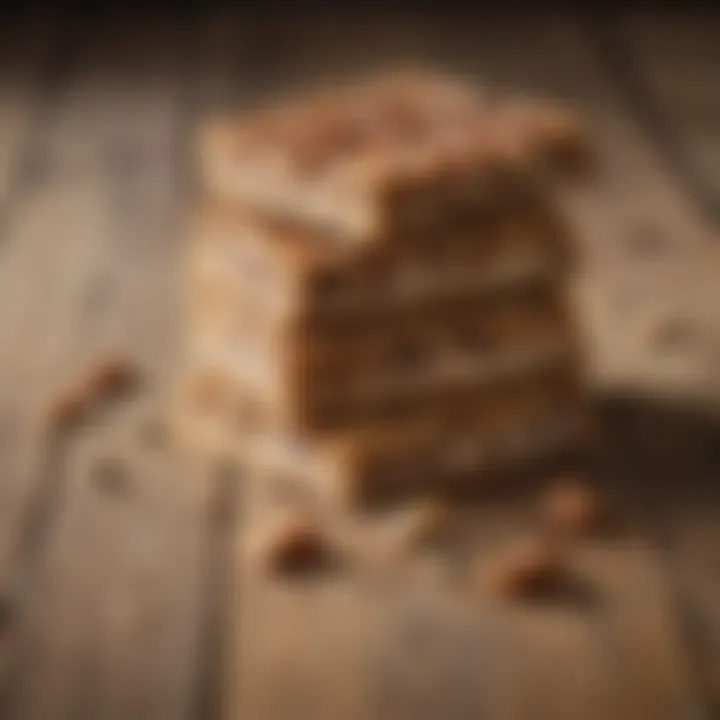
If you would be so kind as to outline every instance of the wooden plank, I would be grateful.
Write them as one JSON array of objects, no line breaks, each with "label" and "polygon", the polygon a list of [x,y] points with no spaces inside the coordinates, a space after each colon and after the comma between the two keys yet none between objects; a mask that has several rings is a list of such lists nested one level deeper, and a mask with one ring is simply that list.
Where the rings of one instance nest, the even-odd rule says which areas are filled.
[{"label": "wooden plank", "polygon": [[[588,62],[596,67],[602,60],[592,47],[599,39],[585,30],[561,37],[568,23],[556,22],[552,31],[560,44],[532,67],[526,61],[545,52],[532,27],[485,18],[482,25],[491,29],[479,47],[472,39],[477,29],[472,22],[446,22],[438,24],[436,33],[423,32],[422,22],[388,21],[377,27],[368,19],[348,23],[336,22],[265,25],[250,34],[258,51],[247,63],[254,77],[264,77],[268,87],[305,85],[369,71],[379,65],[420,60],[462,71],[501,86],[537,91],[570,101],[587,112],[598,140],[602,171],[597,181],[601,194],[569,193],[565,201],[579,230],[578,235],[589,270],[577,291],[593,359],[593,378],[599,389],[607,392],[664,395],[671,401],[706,398],[713,392],[712,406],[720,407],[720,378],[716,370],[716,341],[720,344],[720,322],[702,309],[717,299],[713,271],[719,262],[711,242],[713,230],[696,209],[696,199],[673,174],[674,169],[657,155],[654,140],[639,129],[613,84],[614,78],[596,79],[588,88],[585,78]],[[705,339],[697,343],[683,343],[677,352],[656,347],[653,327],[676,322],[675,316],[688,325],[698,325]],[[288,72],[261,56],[261,47],[281,47],[286,53]],[[581,55],[581,67],[565,67],[564,51]],[[368,52],[366,38],[373,37],[372,53]],[[322,57],[311,49],[324,48]],[[653,290],[662,285],[662,294]]]},{"label": "wooden plank", "polygon": [[[35,21],[30,25],[21,23],[16,27],[3,27],[0,42],[0,225],[3,241],[0,248],[0,299],[4,305],[0,344],[4,358],[13,346],[15,333],[30,322],[32,302],[37,303],[38,294],[30,292],[29,261],[19,258],[12,240],[19,234],[12,224],[11,201],[23,188],[31,145],[42,141],[40,134],[44,94],[59,75],[50,69],[62,70],[68,67],[61,54],[67,39],[49,23]],[[7,548],[6,531],[16,523],[22,504],[16,501],[16,486],[24,484],[25,437],[23,416],[19,406],[24,405],[24,396],[17,392],[17,376],[5,362],[0,383],[0,426],[0,474],[3,479],[0,487],[3,509],[0,536],[0,576],[4,575]],[[22,251],[26,258],[38,253],[38,241],[33,242],[25,231],[25,245],[32,246]],[[20,282],[25,282],[25,289],[20,287]],[[1,596],[6,600],[4,587]]]},{"label": "wooden plank", "polygon": [[[488,29],[483,43],[472,45],[469,38],[476,29],[463,24],[455,27],[451,35],[437,34],[444,40],[435,55],[451,67],[464,67],[476,77],[485,78],[501,86],[545,93],[552,97],[565,100],[586,113],[602,159],[602,174],[596,187],[602,192],[583,195],[578,221],[582,223],[579,238],[595,262],[616,258],[627,259],[628,238],[638,226],[648,225],[668,239],[671,245],[685,247],[694,243],[704,245],[709,230],[683,188],[657,155],[652,142],[635,122],[604,70],[585,29],[570,22],[546,22],[542,33],[535,33],[536,25],[528,22],[516,29],[510,21],[483,22]],[[572,66],[567,65],[568,54],[577,60]],[[527,61],[545,55],[541,63]]]},{"label": "wooden plank", "polygon": [[[78,130],[67,119],[67,105],[79,99],[74,92],[85,82],[71,52],[56,58],[55,78],[38,103],[44,119],[33,133],[24,162],[35,168],[31,180],[26,176],[22,189],[3,218],[3,242],[0,257],[0,299],[5,310],[0,347],[3,447],[2,509],[0,513],[0,582],[5,592],[15,557],[20,545],[25,514],[37,494],[43,494],[33,462],[41,445],[35,433],[34,413],[49,387],[48,369],[65,355],[72,336],[84,322],[80,311],[93,269],[93,244],[105,232],[95,216],[82,216],[88,194],[92,195],[95,185],[83,174],[70,183],[55,158]],[[74,47],[77,36],[62,37],[62,48]],[[67,230],[63,242],[56,242],[59,227]],[[82,117],[83,102],[79,102],[78,117]]]},{"label": "wooden plank", "polygon": [[[585,245],[589,268],[606,297],[642,292],[641,283],[647,283],[646,293],[663,295],[680,305],[683,293],[693,290],[693,282],[702,282],[702,273],[697,267],[671,286],[660,284],[663,271],[652,268],[653,258],[627,252],[635,234],[643,228],[666,244],[665,266],[692,264],[697,257],[701,264],[715,233],[707,218],[701,217],[695,199],[665,161],[656,155],[653,142],[622,105],[623,95],[604,70],[602,53],[593,52],[588,33],[559,33],[552,42],[532,53],[533,43],[543,41],[528,36],[522,40],[523,52],[516,55],[518,66],[534,56],[542,59],[535,72],[551,67],[548,79],[538,86],[577,102],[590,112],[605,161],[601,193],[583,198],[573,209]],[[718,666],[713,642],[697,645],[697,635],[719,637],[712,614],[699,615],[695,610],[701,595],[712,597],[712,570],[699,559],[706,556],[696,545],[695,551],[681,552],[677,532],[681,526],[679,508],[689,506],[681,501],[698,466],[697,443],[691,439],[686,413],[679,409],[671,426],[660,433],[656,422],[645,416],[636,421],[645,439],[622,444],[609,475],[615,486],[615,496],[654,540],[663,542],[669,580],[679,595],[676,599],[686,635],[689,624],[701,626],[692,633],[693,685],[698,685],[704,702],[717,702],[705,672]],[[622,314],[611,313],[616,322],[600,340],[605,344],[608,362],[622,358]],[[708,577],[703,594],[682,580],[682,574],[675,570],[683,566],[696,568],[695,575]],[[507,68],[501,76],[522,86],[521,69]],[[507,43],[509,37],[494,33],[497,47]],[[664,487],[662,503],[652,501]],[[478,42],[480,56],[487,44]],[[658,394],[657,382],[648,394]],[[696,494],[695,507],[704,502]],[[688,525],[694,525],[691,511]]]},{"label": "wooden plank", "polygon": [[[666,526],[671,560],[676,578],[687,606],[697,655],[696,663],[698,677],[710,700],[710,705],[715,716],[720,710],[720,674],[718,663],[720,655],[720,621],[717,610],[720,593],[720,580],[717,570],[718,562],[716,550],[718,538],[715,488],[706,487],[704,493],[691,505],[672,512]],[[716,477],[704,478],[708,486],[715,484]]]},{"label": "wooden plank", "polygon": [[[467,587],[452,580],[468,546],[476,560],[487,559],[529,526],[529,507],[491,504],[460,513],[453,540],[440,555],[417,553],[387,563],[394,550],[385,531],[387,519],[348,519],[326,525],[349,558],[344,571],[292,581],[263,576],[250,562],[247,545],[238,545],[236,588],[231,639],[234,647],[226,709],[227,717],[286,718],[424,718],[599,718],[675,718],[690,705],[681,642],[675,633],[670,601],[655,551],[645,541],[620,538],[574,547],[570,563],[584,593],[545,604],[516,607],[473,598]],[[253,529],[260,509],[245,498],[244,506]]]},{"label": "wooden plank", "polygon": [[[694,172],[698,173],[700,189],[713,195],[715,207],[720,206],[720,103],[717,97],[717,68],[720,61],[720,20],[715,16],[665,18],[637,14],[626,21],[617,29],[625,45],[628,58],[637,65],[637,72],[647,89],[654,107],[675,137],[676,141],[688,156]],[[713,218],[717,221],[720,217],[718,212]]]},{"label": "wooden plank", "polygon": [[[42,378],[56,380],[110,344],[136,357],[145,377],[141,395],[112,407],[60,449],[53,472],[63,493],[47,523],[45,547],[23,586],[23,606],[5,636],[11,647],[5,674],[5,711],[9,717],[182,718],[193,713],[196,692],[196,659],[201,633],[206,528],[204,506],[188,491],[193,469],[152,444],[146,437],[147,423],[156,420],[171,374],[176,335],[175,278],[181,202],[187,184],[178,172],[179,149],[187,146],[183,68],[187,47],[177,26],[141,22],[120,25],[85,37],[82,81],[70,91],[64,117],[66,132],[54,158],[63,171],[62,182],[83,195],[68,226],[56,222],[55,244],[62,247],[78,232],[89,235],[80,252],[55,261],[61,269],[80,261],[93,266],[92,280],[72,314],[73,328],[54,337],[52,353],[42,358]],[[57,290],[62,301],[69,286]]]},{"label": "wooden plank", "polygon": [[42,20],[34,18],[32,23],[19,23],[17,27],[5,27],[0,43],[2,47],[0,51],[0,214],[4,214],[13,189],[22,179],[23,162],[42,122],[41,101],[42,93],[57,76],[56,70],[63,67],[62,56],[64,38],[49,18]]},{"label": "wooden plank", "polygon": [[[617,542],[578,550],[578,569],[590,576],[595,592],[595,612],[559,606],[513,614],[475,606],[461,611],[446,579],[429,583],[428,572],[438,564],[421,559],[409,567],[400,565],[378,579],[373,561],[353,566],[346,574],[294,585],[254,576],[239,556],[232,616],[226,716],[278,720],[305,712],[314,719],[339,717],[438,718],[443,717],[554,718],[671,718],[691,709],[694,697],[662,560],[651,541]],[[596,263],[618,263],[637,224],[649,224],[678,246],[707,245],[708,229],[627,114],[577,26],[567,22],[482,19],[482,25],[463,23],[434,24],[405,37],[401,24],[383,27],[400,47],[413,47],[411,55],[505,85],[573,100],[594,117],[605,165],[600,197],[576,199],[573,206],[588,256]],[[374,65],[366,38],[376,38],[376,27],[361,22],[335,23],[326,32],[285,29],[291,47],[301,47],[312,79],[323,75],[321,59],[333,58],[333,66],[356,69]],[[479,553],[491,554],[496,547],[528,527],[526,509],[489,506],[472,511],[458,530]],[[405,637],[405,620],[418,606],[419,618]],[[613,488],[620,505],[627,501],[622,485]],[[373,544],[367,526],[357,542]],[[644,518],[642,508],[631,505],[636,523]],[[415,633],[426,637],[426,646],[412,644]],[[258,516],[245,494],[243,503],[253,518]],[[398,59],[402,54],[389,53],[384,59]],[[650,601],[656,612],[646,612]]]},{"label": "wooden plank", "polygon": [[693,672],[699,690],[704,694],[713,718],[720,707],[720,674],[718,670],[718,653],[720,645],[720,619],[717,612],[718,580],[716,555],[718,492],[716,480],[718,467],[718,426],[705,416],[664,408],[637,408],[627,415],[627,420],[616,428],[616,434],[623,437],[624,448],[634,448],[634,454],[626,449],[624,467],[615,472],[616,481],[630,487],[624,492],[630,502],[644,507],[653,526],[652,533],[663,544],[668,576],[676,589],[676,600],[686,635],[691,644]]},{"label": "wooden plank", "polygon": [[[718,466],[715,448],[718,442],[716,422],[692,417],[692,412],[676,413],[665,410],[659,423],[637,422],[644,427],[639,440],[651,461],[639,470],[655,478],[662,491],[654,490],[653,495],[660,505],[658,517],[668,550],[671,571],[687,610],[688,633],[692,634],[699,680],[710,698],[715,714],[720,708],[720,616],[717,611],[720,592],[714,548],[718,541],[716,476]],[[635,72],[649,104],[677,150],[686,160],[686,179],[704,206],[716,240],[720,206],[720,175],[717,161],[720,156],[720,136],[717,131],[720,108],[717,98],[717,69],[720,58],[720,24],[715,16],[679,16],[671,18],[636,15],[615,28],[629,60],[636,64]],[[709,299],[710,312],[718,305]]]}]

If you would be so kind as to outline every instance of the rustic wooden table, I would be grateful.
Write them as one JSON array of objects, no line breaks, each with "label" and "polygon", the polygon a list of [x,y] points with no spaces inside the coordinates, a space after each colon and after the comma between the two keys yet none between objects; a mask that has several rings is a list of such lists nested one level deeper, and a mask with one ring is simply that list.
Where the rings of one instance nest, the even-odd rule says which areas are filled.
[{"label": "rustic wooden table", "polygon": [[[398,59],[420,59],[577,102],[595,116],[614,179],[604,201],[616,235],[625,221],[646,220],[663,232],[684,237],[713,234],[720,206],[720,107],[716,90],[720,61],[720,19],[628,18],[599,25],[575,19],[446,21],[243,21],[221,16],[189,24],[142,20],[68,29],[48,20],[0,30],[0,427],[0,716],[15,718],[172,719],[215,716],[222,710],[250,720],[373,718],[467,718],[482,711],[470,701],[478,687],[487,689],[482,710],[489,718],[688,718],[698,698],[707,718],[720,700],[720,604],[718,453],[713,429],[697,420],[628,405],[607,411],[610,444],[605,464],[608,489],[644,542],[626,549],[588,549],[612,610],[599,621],[559,612],[541,623],[546,639],[506,641],[444,608],[429,589],[418,592],[419,608],[400,593],[398,619],[417,611],[441,670],[405,678],[399,620],[383,625],[387,643],[377,649],[377,682],[370,687],[349,651],[361,646],[357,633],[374,622],[375,599],[385,597],[369,583],[303,591],[301,599],[254,582],[237,587],[238,488],[233,482],[166,452],[153,433],[159,400],[170,386],[177,342],[179,248],[193,187],[189,156],[193,128],[202,117],[299,81]],[[36,425],[37,412],[57,383],[105,346],[120,346],[137,357],[147,376],[141,393],[108,409],[64,444],[50,446]],[[520,508],[489,508],[472,517],[489,544],[522,522]],[[222,688],[228,645],[242,664]],[[459,655],[464,669],[438,680]],[[382,696],[380,676],[391,678]]]}]

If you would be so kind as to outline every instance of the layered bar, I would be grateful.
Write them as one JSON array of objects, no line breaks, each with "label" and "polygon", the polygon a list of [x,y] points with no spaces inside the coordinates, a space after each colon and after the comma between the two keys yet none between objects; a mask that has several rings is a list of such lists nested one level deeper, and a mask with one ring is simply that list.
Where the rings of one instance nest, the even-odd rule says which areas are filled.
[{"label": "layered bar", "polygon": [[197,366],[214,368],[246,396],[254,397],[268,426],[293,432],[331,430],[414,412],[429,404],[455,402],[455,398],[499,382],[507,382],[568,359],[576,352],[562,281],[567,272],[567,243],[557,218],[542,207],[531,207],[480,219],[434,237],[430,245],[388,243],[350,252],[317,248],[297,230],[276,227],[246,213],[215,210],[200,218],[189,265],[189,324],[192,329],[188,355]]},{"label": "layered bar", "polygon": [[575,267],[570,232],[554,203],[547,171],[576,162],[588,150],[584,131],[573,114],[547,104],[489,92],[427,73],[398,73],[351,88],[325,92],[256,112],[250,117],[213,126],[202,136],[200,161],[206,195],[195,218],[187,254],[187,340],[184,390],[179,416],[187,438],[239,457],[268,477],[286,474],[326,495],[358,503],[415,492],[481,488],[503,473],[583,451],[593,433],[583,390],[584,363],[565,286]]},{"label": "layered bar", "polygon": [[197,373],[189,379],[184,400],[193,409],[181,416],[192,419],[182,427],[186,442],[223,454],[239,457],[244,463],[269,475],[302,484],[324,499],[352,506],[368,506],[416,493],[481,493],[491,487],[494,479],[535,467],[541,462],[581,458],[591,444],[595,430],[573,372],[559,368],[508,386],[490,388],[470,402],[418,415],[401,423],[393,422],[377,423],[362,430],[348,430],[321,441],[310,441],[307,437],[239,427],[234,419],[241,417],[242,397],[230,398],[216,375]]},{"label": "layered bar", "polygon": [[332,318],[343,319],[355,313],[388,313],[419,305],[430,305],[458,295],[487,294],[539,278],[561,283],[573,266],[574,258],[566,227],[553,205],[536,196],[520,196],[512,205],[451,223],[436,231],[388,237],[381,243],[363,247],[338,245],[298,223],[282,222],[225,202],[205,202],[196,214],[187,264],[191,285],[196,277],[206,275],[209,295],[220,294],[216,308],[233,299],[222,291],[244,295],[258,310],[273,316],[284,314],[302,318],[304,322]]},{"label": "layered bar", "polygon": [[479,91],[473,86],[430,74],[406,72],[359,84],[348,90],[328,91],[259,111],[250,118],[208,126],[201,137],[200,158],[204,181],[214,194],[316,227],[339,240],[365,241],[382,237],[396,230],[441,225],[449,218],[475,211],[479,204],[490,206],[503,202],[506,195],[527,187],[544,166],[582,154],[587,144],[583,129],[573,114],[543,102]]}]

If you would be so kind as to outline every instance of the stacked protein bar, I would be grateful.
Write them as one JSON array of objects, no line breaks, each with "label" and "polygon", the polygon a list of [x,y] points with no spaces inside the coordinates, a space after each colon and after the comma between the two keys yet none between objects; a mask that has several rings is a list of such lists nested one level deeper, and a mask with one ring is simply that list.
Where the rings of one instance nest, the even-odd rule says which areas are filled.
[{"label": "stacked protein bar", "polygon": [[255,116],[214,126],[203,136],[201,162],[206,195],[191,238],[188,267],[188,358],[183,413],[191,435],[237,453],[262,470],[295,478],[329,494],[359,502],[410,493],[482,487],[490,479],[561,457],[575,457],[588,438],[589,420],[582,390],[581,362],[565,287],[572,263],[565,227],[553,206],[548,172],[583,155],[583,137],[573,118],[553,107],[510,98],[487,97],[470,87],[440,77],[402,73],[257,112]]}]

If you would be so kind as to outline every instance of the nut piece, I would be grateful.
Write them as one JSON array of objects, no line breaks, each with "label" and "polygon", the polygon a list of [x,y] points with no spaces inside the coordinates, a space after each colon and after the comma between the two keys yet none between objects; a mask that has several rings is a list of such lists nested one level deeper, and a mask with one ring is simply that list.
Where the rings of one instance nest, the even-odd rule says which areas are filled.
[{"label": "nut piece", "polygon": [[327,539],[316,521],[305,513],[295,509],[282,511],[259,531],[257,535],[251,538],[250,547],[251,558],[257,566],[270,573],[279,574],[302,572],[319,569],[325,565],[330,557],[330,548]]},{"label": "nut piece", "polygon": [[544,597],[558,590],[564,578],[565,570],[562,560],[552,545],[538,538],[531,538],[518,543],[500,553],[490,564],[482,566],[477,573],[477,584],[479,592],[499,599],[527,601]]},{"label": "nut piece", "polygon": [[88,369],[86,380],[88,388],[95,398],[104,397],[121,392],[129,387],[137,378],[137,369],[134,363],[129,359],[120,355],[108,355],[98,360]]},{"label": "nut piece", "polygon": [[95,402],[108,396],[120,392],[129,386],[137,377],[135,366],[130,360],[118,355],[110,355],[102,358],[58,392],[49,404],[46,414],[48,427],[57,430],[70,428],[78,423]]},{"label": "nut piece", "polygon": [[566,536],[585,536],[597,531],[605,516],[605,507],[600,497],[592,487],[580,481],[574,480],[566,480],[553,487],[542,500],[540,506],[541,517],[544,524],[550,531]]},{"label": "nut piece", "polygon": [[399,543],[403,550],[411,550],[423,545],[436,542],[441,539],[449,529],[452,518],[452,514],[447,506],[438,500],[434,499],[427,499],[409,508],[400,520],[397,530],[399,535]]},{"label": "nut piece", "polygon": [[51,399],[46,411],[46,421],[49,429],[57,431],[67,430],[79,424],[88,408],[89,402],[88,395],[78,388],[68,387],[58,392],[56,396]]},{"label": "nut piece", "polygon": [[572,175],[580,174],[592,168],[595,155],[590,132],[579,115],[567,108],[529,100],[521,100],[509,104],[499,113],[503,119],[498,130],[498,138],[501,138],[506,150],[515,155],[516,159],[525,159],[545,164],[551,169]]},{"label": "nut piece", "polygon": [[530,129],[531,141],[537,153],[542,155],[554,166],[559,169],[572,171],[587,170],[591,166],[594,155],[590,134],[581,117],[571,111],[560,108],[539,108],[532,120],[532,125]]}]

